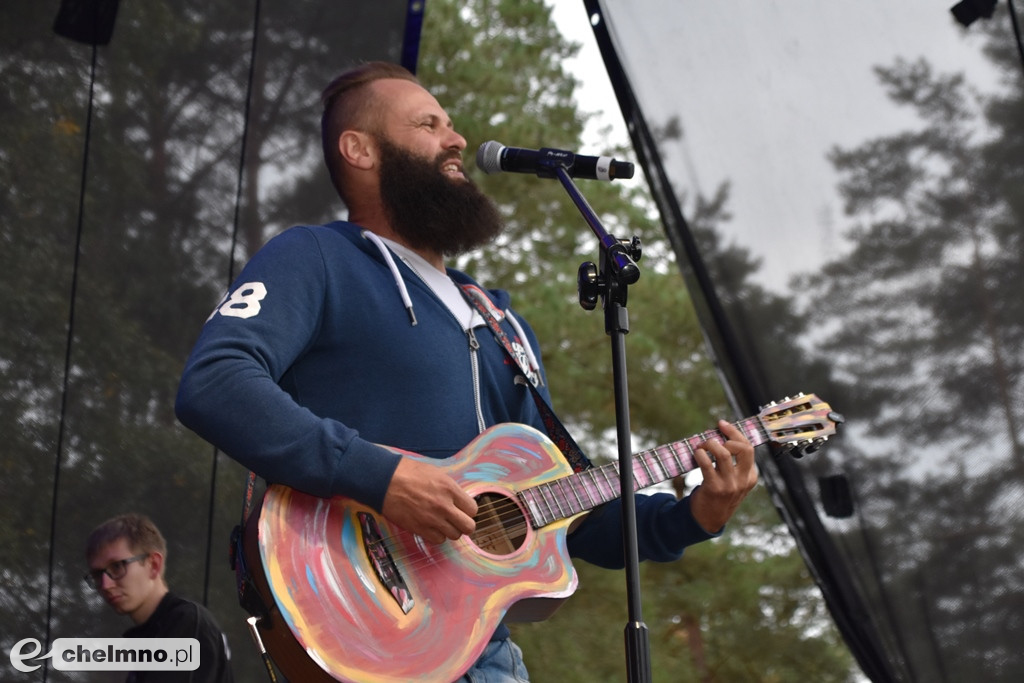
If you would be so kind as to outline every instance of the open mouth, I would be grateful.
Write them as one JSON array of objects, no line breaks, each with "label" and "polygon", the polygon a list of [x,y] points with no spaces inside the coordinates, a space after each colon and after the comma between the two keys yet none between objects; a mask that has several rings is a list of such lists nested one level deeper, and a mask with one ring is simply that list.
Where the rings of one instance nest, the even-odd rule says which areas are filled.
[{"label": "open mouth", "polygon": [[465,177],[461,163],[457,160],[449,160],[441,166],[442,173],[449,177],[464,179]]}]

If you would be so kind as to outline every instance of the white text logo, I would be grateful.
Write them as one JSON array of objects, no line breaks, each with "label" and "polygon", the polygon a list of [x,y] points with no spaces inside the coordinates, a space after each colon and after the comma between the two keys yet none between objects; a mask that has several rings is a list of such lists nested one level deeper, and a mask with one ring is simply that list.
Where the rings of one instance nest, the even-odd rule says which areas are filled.
[{"label": "white text logo", "polygon": [[211,315],[210,318],[219,313],[224,316],[247,319],[258,315],[261,309],[261,302],[267,295],[267,290],[263,282],[250,282],[241,285],[235,290],[225,297]]},{"label": "white text logo", "polygon": [[53,669],[65,671],[94,671],[195,670],[199,667],[199,644],[197,639],[191,638],[57,638],[48,654],[40,655],[43,647],[38,639],[28,638],[15,643],[10,652],[11,663],[16,670],[27,673],[40,668],[41,664],[26,664],[27,660],[51,659]]}]

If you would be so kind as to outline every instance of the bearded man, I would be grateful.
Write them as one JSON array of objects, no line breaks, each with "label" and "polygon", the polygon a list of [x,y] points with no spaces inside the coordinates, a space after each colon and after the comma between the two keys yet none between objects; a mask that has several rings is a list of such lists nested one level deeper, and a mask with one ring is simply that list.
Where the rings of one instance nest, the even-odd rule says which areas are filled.
[{"label": "bearded man", "polygon": [[[342,497],[369,511],[331,537],[365,568],[356,572],[366,593],[332,602],[336,610],[379,609],[341,640],[361,643],[331,663],[315,642],[329,627],[321,623],[297,627],[295,610],[286,619],[316,664],[341,680],[453,680],[497,683],[529,680],[521,654],[493,607],[480,608],[468,598],[488,565],[497,575],[507,571],[501,561],[521,551],[499,551],[474,532],[501,519],[501,509],[482,515],[483,499],[430,459],[451,458],[493,426],[513,422],[545,432],[545,408],[550,402],[537,339],[529,325],[511,310],[508,292],[484,289],[468,275],[445,266],[445,258],[488,244],[503,228],[498,210],[465,175],[462,156],[467,144],[439,103],[410,72],[393,64],[374,62],[355,67],[332,82],[323,93],[322,138],[327,169],[349,213],[347,221],[291,228],[269,241],[251,260],[205,325],[183,373],[176,408],[180,421],[264,479],[322,499]],[[706,482],[682,501],[669,494],[639,495],[636,500],[640,559],[678,560],[686,546],[716,536],[757,480],[752,446],[736,428],[724,422],[719,425],[726,438],[696,451]],[[566,541],[570,554],[605,567],[624,567],[619,506],[613,501],[582,517]],[[442,595],[424,596],[414,572],[434,570],[458,552],[473,555],[463,566],[451,563],[456,587]],[[311,556],[276,604],[285,613],[332,560]],[[311,592],[327,603],[345,589],[346,570],[335,564]],[[540,559],[547,569],[575,578],[566,556]],[[452,668],[432,668],[452,651],[473,653],[472,659]],[[422,664],[421,672],[386,673],[399,656]],[[350,660],[364,656],[377,663],[353,674]],[[391,656],[383,639],[358,639],[367,634],[393,633]],[[484,627],[445,634],[453,624],[473,626],[478,620]],[[424,633],[432,633],[438,647],[419,646]],[[511,545],[533,537],[524,527]],[[505,468],[488,469],[497,485]],[[505,510],[519,513],[519,505],[509,498]],[[716,469],[709,454],[730,466]],[[405,564],[407,549],[419,559]]]}]

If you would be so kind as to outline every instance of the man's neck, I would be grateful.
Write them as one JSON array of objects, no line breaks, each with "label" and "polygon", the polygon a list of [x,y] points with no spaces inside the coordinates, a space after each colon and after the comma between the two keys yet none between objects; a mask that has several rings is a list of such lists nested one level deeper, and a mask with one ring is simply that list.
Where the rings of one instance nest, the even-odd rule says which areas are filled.
[{"label": "man's neck", "polygon": [[130,614],[130,617],[136,625],[140,625],[144,623],[153,615],[163,598],[170,591],[164,583],[150,595],[139,608]]},{"label": "man's neck", "polygon": [[381,237],[401,245],[421,256],[428,263],[442,273],[446,272],[444,259],[442,255],[432,250],[417,248],[411,245],[404,239],[391,227],[389,222],[381,216],[373,216],[350,211],[348,220],[376,234]]}]

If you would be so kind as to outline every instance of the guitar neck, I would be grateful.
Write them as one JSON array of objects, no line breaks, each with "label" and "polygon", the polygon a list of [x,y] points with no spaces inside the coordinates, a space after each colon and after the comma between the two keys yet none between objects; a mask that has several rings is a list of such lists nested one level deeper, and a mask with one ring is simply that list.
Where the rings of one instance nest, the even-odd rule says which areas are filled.
[{"label": "guitar neck", "polygon": [[[619,463],[616,461],[522,490],[518,494],[528,513],[534,528],[540,528],[558,520],[568,518],[620,497],[621,485]],[[694,451],[708,441],[724,442],[724,436],[717,430],[710,430],[673,443],[663,445],[632,455],[633,491],[674,478],[697,468]],[[755,447],[769,441],[768,436],[758,416],[734,423]]]}]

